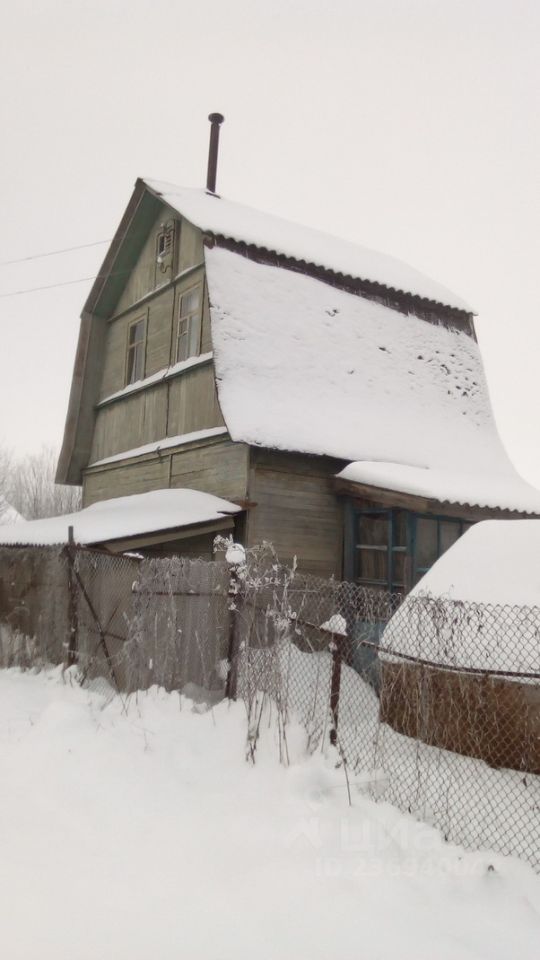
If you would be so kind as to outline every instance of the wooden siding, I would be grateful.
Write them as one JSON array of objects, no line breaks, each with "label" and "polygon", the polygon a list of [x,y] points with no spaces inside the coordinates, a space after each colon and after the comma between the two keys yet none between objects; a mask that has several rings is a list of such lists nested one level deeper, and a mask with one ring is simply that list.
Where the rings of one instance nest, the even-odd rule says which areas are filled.
[{"label": "wooden siding", "polygon": [[97,410],[90,461],[92,463],[99,460],[165,437],[167,426],[167,406],[168,384],[160,385],[125,397],[120,401]]},{"label": "wooden siding", "polygon": [[[180,222],[180,241],[176,266],[177,273],[181,273],[196,264],[203,262],[204,256],[203,237],[201,231],[184,218]],[[177,212],[174,216],[178,217]]]},{"label": "wooden siding", "polygon": [[143,317],[148,325],[148,308],[144,307],[130,312],[117,321],[108,324],[103,352],[103,366],[99,401],[123,388],[126,383],[126,363],[128,328],[133,321]]},{"label": "wooden siding", "polygon": [[248,513],[246,538],[249,546],[268,540],[273,544],[281,561],[289,564],[296,555],[299,569],[325,577],[342,575],[343,533],[343,508],[332,487],[333,478],[342,463],[328,459],[267,451],[252,450],[249,486],[249,500],[253,505]]},{"label": "wooden siding", "polygon": [[88,469],[84,472],[83,495],[83,505],[86,506],[100,500],[143,493],[148,491],[170,487],[196,489],[234,501],[245,501],[247,491],[249,452],[246,446],[227,439],[189,445],[163,452],[160,456],[153,454],[125,462],[116,463]]},{"label": "wooden siding", "polygon": [[83,476],[83,506],[87,506],[97,501],[147,492],[168,487],[169,467],[169,458],[160,458],[135,461],[127,464],[113,464],[108,467],[98,468],[94,472],[84,471]]},{"label": "wooden siding", "polygon": [[175,556],[179,556],[210,561],[214,559],[213,544],[216,533],[212,532],[196,536],[169,541],[159,544],[144,546],[144,548],[137,548],[146,556],[164,557]]},{"label": "wooden siding", "polygon": [[[107,326],[100,394],[100,403],[126,387],[126,356],[129,325],[143,317],[146,323],[144,378],[165,370],[175,362],[176,322],[182,293],[198,284],[201,288],[203,298],[200,351],[211,352],[210,317],[204,267],[200,265],[203,255],[202,236],[191,224],[183,222],[179,227],[180,242],[177,246],[175,269],[179,271],[179,279],[169,281],[165,288],[153,291],[150,263],[155,263],[155,243],[160,224],[167,219],[167,210],[163,207],[155,222],[116,310]],[[183,372],[167,381],[118,398],[97,410],[89,462],[93,462],[163,438],[224,425],[217,397],[213,363]],[[128,306],[135,296],[143,296],[152,292],[142,304]]]},{"label": "wooden siding", "polygon": [[[174,287],[170,286],[148,304],[147,317],[145,364],[144,376],[150,376],[167,367],[171,361],[171,338],[174,309]],[[125,322],[123,318],[115,321],[113,325]]]},{"label": "wooden siding", "polygon": [[168,385],[169,393],[169,413],[167,427],[167,436],[174,436],[198,430],[224,425],[217,398],[213,363],[202,367],[189,370],[181,376],[171,380]]},{"label": "wooden siding", "polygon": [[176,377],[122,398],[98,409],[93,438],[90,463],[140,446],[147,443],[200,430],[224,425],[217,399],[213,363],[187,370]]},{"label": "wooden siding", "polygon": [[[123,312],[152,291],[169,282],[177,275],[204,261],[203,243],[201,231],[169,208],[163,205],[153,223],[146,240],[114,310],[115,315]],[[174,252],[171,267],[162,272],[156,261],[156,247],[157,237],[162,223],[175,223]]]},{"label": "wooden siding", "polygon": [[[163,204],[154,220],[137,260],[127,280],[122,293],[115,308],[115,314],[125,310],[142,297],[161,285],[170,281],[175,274],[178,260],[178,243],[180,232],[177,216],[167,207]],[[161,223],[175,222],[175,234],[173,263],[165,272],[161,272],[156,262],[156,243]]]},{"label": "wooden siding", "polygon": [[104,355],[104,362],[100,394],[102,400],[126,387],[126,361],[128,328],[134,321],[142,318],[146,320],[144,377],[148,377],[175,363],[176,321],[178,317],[180,298],[185,291],[200,284],[203,294],[202,322],[200,352],[205,353],[212,350],[209,310],[204,267],[199,267],[155,294],[151,299],[111,319],[108,325]]},{"label": "wooden siding", "polygon": [[174,488],[186,487],[207,492],[231,501],[242,501],[246,498],[248,481],[249,447],[227,440],[188,450],[181,450],[173,454],[172,458],[170,486]]}]

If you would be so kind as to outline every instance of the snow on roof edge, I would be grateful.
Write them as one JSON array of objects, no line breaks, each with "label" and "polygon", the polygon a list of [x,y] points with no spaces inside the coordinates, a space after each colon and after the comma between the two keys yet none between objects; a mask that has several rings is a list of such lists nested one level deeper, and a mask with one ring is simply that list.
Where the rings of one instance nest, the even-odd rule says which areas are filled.
[{"label": "snow on roof edge", "polygon": [[205,439],[221,436],[228,432],[227,426],[221,427],[214,427],[175,436],[176,437],[166,437],[159,440],[150,442],[139,447],[130,449],[93,462],[88,464],[88,468],[102,466],[119,461],[160,451],[166,449]]},{"label": "snow on roof edge", "polygon": [[429,302],[471,314],[476,312],[464,299],[400,259],[389,254],[377,252],[355,243],[224,198],[201,189],[183,187],[149,178],[140,178],[148,189],[201,230],[226,239],[248,243],[294,260],[311,264],[344,276],[367,281],[396,292],[418,297]]},{"label": "snow on roof edge", "polygon": [[339,479],[415,496],[426,497],[440,503],[482,509],[499,509],[536,516],[540,516],[540,492],[521,478],[517,472],[497,475],[445,470],[427,467],[423,468],[402,464],[380,462],[356,461],[349,464],[335,476]]},{"label": "snow on roof edge", "polygon": [[0,546],[59,546],[68,543],[68,530],[72,525],[75,543],[89,545],[131,538],[223,520],[240,512],[242,508],[231,502],[201,491],[184,488],[174,488],[151,491],[97,502],[75,513],[37,520],[0,526]]}]

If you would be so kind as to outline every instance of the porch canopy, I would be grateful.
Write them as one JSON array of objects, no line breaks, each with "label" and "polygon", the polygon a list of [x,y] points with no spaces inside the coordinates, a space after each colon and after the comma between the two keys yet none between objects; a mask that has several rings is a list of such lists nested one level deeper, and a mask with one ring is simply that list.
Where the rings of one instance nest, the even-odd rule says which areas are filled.
[{"label": "porch canopy", "polygon": [[349,463],[337,476],[336,487],[342,493],[365,495],[364,486],[434,502],[464,507],[496,509],[534,515],[540,515],[540,492],[521,478],[513,468],[498,472],[479,469],[476,463],[471,466],[465,463],[462,469],[445,466],[421,467],[392,462],[366,460]]},{"label": "porch canopy", "polygon": [[147,543],[154,543],[234,528],[234,515],[242,510],[238,505],[204,492],[188,489],[162,489],[142,494],[123,497],[98,502],[75,513],[45,519],[8,524],[0,528],[0,545],[65,545],[69,538],[69,527],[73,527],[73,542],[83,545],[104,545],[115,551],[143,546]]}]

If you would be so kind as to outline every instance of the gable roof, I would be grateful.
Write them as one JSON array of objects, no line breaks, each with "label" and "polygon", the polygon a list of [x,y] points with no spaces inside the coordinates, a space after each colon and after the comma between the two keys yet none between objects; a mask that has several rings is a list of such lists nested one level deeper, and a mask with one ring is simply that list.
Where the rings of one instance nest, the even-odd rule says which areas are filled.
[{"label": "gable roof", "polygon": [[[218,395],[225,422],[233,440],[277,449],[323,455],[354,462],[358,482],[375,483],[375,475],[392,490],[427,489],[436,500],[445,495],[450,501],[540,514],[540,494],[517,475],[498,437],[477,344],[471,335],[470,309],[463,300],[400,261],[201,191],[140,178],[83,311],[64,440],[57,473],[57,482],[80,482],[80,473],[88,458],[105,333],[103,321],[135,253],[133,237],[140,244],[163,203],[217,242],[205,248]],[[418,300],[438,305],[432,316],[439,319],[448,309],[467,319],[462,327],[423,322],[414,312]],[[375,300],[340,289],[349,277],[376,284]],[[276,256],[251,258],[253,247]],[[407,298],[379,295],[382,288]],[[260,261],[277,260],[278,267]]]},{"label": "gable roof", "polygon": [[301,263],[308,263],[345,276],[372,282],[388,289],[409,294],[468,313],[472,312],[471,307],[460,297],[399,259],[372,250],[354,243],[214,195],[200,189],[186,188],[145,178],[143,183],[153,194],[205,233],[250,245],[281,255]]},{"label": "gable roof", "polygon": [[[374,478],[362,481],[404,491],[412,477],[428,479],[435,486],[434,499],[540,513],[540,493],[519,477],[505,452],[496,429],[478,344],[465,333],[429,323],[328,285],[304,274],[263,264],[216,246],[205,251],[216,375],[220,405],[231,438],[253,445],[328,456],[350,461],[368,461]],[[387,467],[405,465],[407,471]]]}]

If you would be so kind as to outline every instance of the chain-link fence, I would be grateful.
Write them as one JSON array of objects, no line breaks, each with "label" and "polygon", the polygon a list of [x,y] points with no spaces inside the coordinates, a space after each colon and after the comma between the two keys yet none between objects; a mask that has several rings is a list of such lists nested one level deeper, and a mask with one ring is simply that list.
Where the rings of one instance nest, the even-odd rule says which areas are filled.
[{"label": "chain-link fence", "polygon": [[0,549],[0,665],[52,662],[76,665],[80,682],[125,694],[157,684],[211,703],[228,694],[244,698],[249,720],[248,748],[255,757],[258,728],[265,703],[271,700],[278,719],[283,756],[286,760],[289,721],[301,722],[309,752],[332,743],[352,785],[438,826],[447,838],[473,847],[485,846],[521,856],[540,868],[540,609],[483,605],[422,596],[404,597],[351,584],[318,579],[281,566],[267,544],[246,554],[235,552],[232,563],[179,558],[151,560],[71,548],[40,550]]},{"label": "chain-link fence", "polygon": [[248,558],[243,595],[239,682],[255,732],[262,705],[261,693],[275,702],[284,732],[291,717],[298,717],[306,731],[309,750],[328,740],[334,743],[353,782],[377,799],[385,799],[440,828],[447,838],[473,847],[487,847],[521,856],[540,868],[540,608],[483,605],[423,596],[403,597],[354,584],[321,580],[279,567],[263,549]]}]

